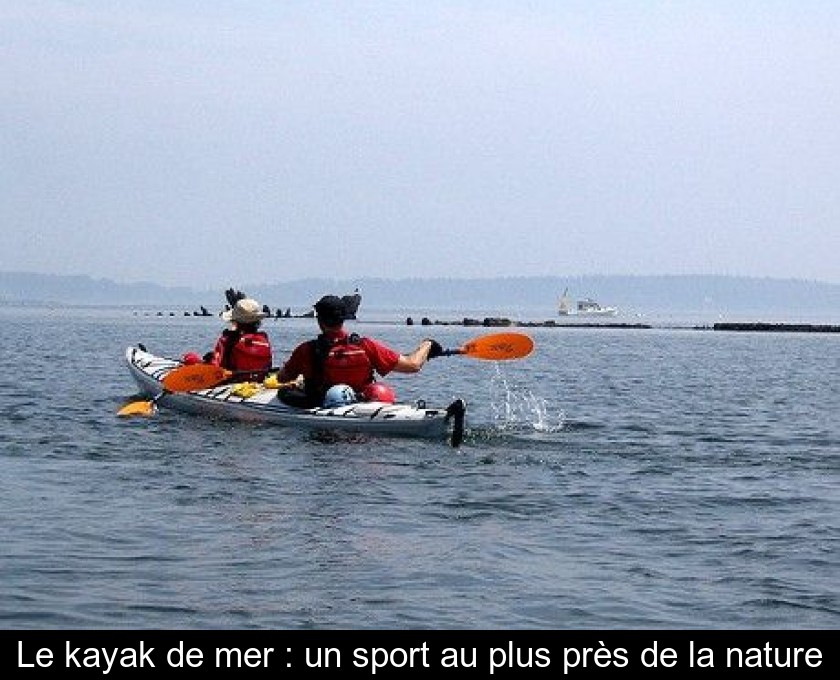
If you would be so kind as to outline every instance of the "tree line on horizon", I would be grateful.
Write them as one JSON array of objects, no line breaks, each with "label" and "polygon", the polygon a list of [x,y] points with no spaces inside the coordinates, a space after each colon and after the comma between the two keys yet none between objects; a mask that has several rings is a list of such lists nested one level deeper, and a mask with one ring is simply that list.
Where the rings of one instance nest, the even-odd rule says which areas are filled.
[{"label": "tree line on horizon", "polygon": [[358,290],[362,297],[361,310],[366,308],[469,309],[495,307],[556,310],[560,295],[567,288],[572,299],[590,297],[602,303],[625,309],[692,310],[721,308],[746,310],[779,309],[794,312],[821,311],[840,311],[840,284],[806,280],[704,275],[587,275],[583,276],[503,277],[482,279],[420,278],[400,279],[366,278],[346,280],[312,278],[273,284],[253,284],[222,281],[217,292],[155,283],[122,283],[80,275],[68,276],[18,272],[0,272],[0,298],[8,303],[53,303],[102,305],[143,304],[169,304],[200,305],[211,310],[221,309],[225,302],[224,290],[232,285],[271,307],[306,311],[322,294],[346,295]]}]

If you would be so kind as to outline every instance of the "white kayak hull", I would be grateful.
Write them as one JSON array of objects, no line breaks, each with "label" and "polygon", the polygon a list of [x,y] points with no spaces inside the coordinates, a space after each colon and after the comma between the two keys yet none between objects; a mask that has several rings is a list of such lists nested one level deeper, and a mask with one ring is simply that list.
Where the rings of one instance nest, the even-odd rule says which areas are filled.
[{"label": "white kayak hull", "polygon": [[188,413],[220,418],[303,428],[313,431],[338,431],[379,435],[448,439],[453,446],[459,446],[463,436],[465,405],[463,400],[457,399],[447,407],[427,408],[423,402],[390,404],[381,402],[363,402],[332,408],[318,408],[304,409],[285,405],[277,397],[277,390],[261,387],[252,396],[237,396],[237,384],[227,384],[208,389],[189,392],[165,392],[161,382],[168,372],[182,364],[177,360],[156,356],[140,346],[126,349],[125,358],[132,376],[142,394],[155,399],[159,406]]}]

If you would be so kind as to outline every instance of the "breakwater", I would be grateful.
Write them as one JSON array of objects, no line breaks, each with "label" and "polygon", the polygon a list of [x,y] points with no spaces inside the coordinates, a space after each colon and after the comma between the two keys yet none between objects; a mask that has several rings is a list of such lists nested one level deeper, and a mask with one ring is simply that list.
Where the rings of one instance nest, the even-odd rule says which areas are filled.
[{"label": "breakwater", "polygon": [[713,325],[713,330],[720,331],[733,331],[786,332],[831,332],[835,333],[840,332],[840,325],[818,324],[764,323],[765,322],[743,323],[720,322]]},{"label": "breakwater", "polygon": [[[503,317],[488,317],[480,319],[466,317],[460,320],[444,321],[422,317],[420,324],[426,326],[449,326],[454,325],[472,327],[500,328],[513,327],[569,328],[638,329],[650,329],[658,327],[647,323],[612,322],[600,321],[574,322],[558,322],[554,320],[538,321],[518,321]],[[840,333],[840,325],[822,324],[750,322],[720,322],[710,325],[699,325],[684,327],[695,330],[765,332],[783,332]],[[412,317],[407,317],[406,324],[411,326],[415,323]]]},{"label": "breakwater", "polygon": [[[574,327],[583,328],[587,327],[606,328],[652,328],[650,324],[633,323],[595,322],[559,323],[554,320],[538,321],[517,321],[504,317],[487,317],[480,319],[465,317],[460,320],[449,321],[433,320],[423,316],[419,324],[425,326],[438,325],[449,326],[453,325],[469,327],[490,327],[494,328],[517,327]],[[415,323],[412,317],[407,317],[406,325],[411,325]]]},{"label": "breakwater", "polygon": [[[489,317],[479,318],[467,317],[451,320],[433,320],[428,317],[423,317],[416,323],[413,317],[407,317],[404,322],[406,325],[439,326],[454,326],[496,328],[547,328],[570,329],[637,329],[672,328],[712,331],[770,332],[827,333],[840,333],[840,325],[831,324],[759,322],[717,322],[712,324],[694,325],[681,325],[598,320],[576,321],[558,321],[553,319],[538,321],[515,320],[507,317]],[[278,308],[276,316],[269,318],[312,318],[315,314],[311,311],[301,314],[291,314],[289,309],[284,314]],[[200,311],[182,311],[183,316],[215,316],[202,307]],[[173,311],[145,312],[141,313],[146,316],[176,316],[181,314]],[[140,312],[135,311],[133,315],[138,316]],[[362,318],[360,323],[367,323]],[[391,321],[383,323],[395,323]]]}]

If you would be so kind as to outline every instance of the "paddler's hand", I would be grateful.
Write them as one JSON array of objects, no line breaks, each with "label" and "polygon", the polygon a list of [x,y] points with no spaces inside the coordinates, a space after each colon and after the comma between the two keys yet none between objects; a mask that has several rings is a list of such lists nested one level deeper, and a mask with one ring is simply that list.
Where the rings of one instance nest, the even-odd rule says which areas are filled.
[{"label": "paddler's hand", "polygon": [[443,355],[444,351],[441,345],[436,341],[430,338],[425,339],[430,343],[430,348],[426,359],[431,359],[439,357]]},{"label": "paddler's hand", "polygon": [[287,390],[293,388],[303,390],[305,385],[304,376],[299,374],[295,380],[280,383],[278,374],[275,373],[267,376],[263,383],[264,387],[271,389]]}]

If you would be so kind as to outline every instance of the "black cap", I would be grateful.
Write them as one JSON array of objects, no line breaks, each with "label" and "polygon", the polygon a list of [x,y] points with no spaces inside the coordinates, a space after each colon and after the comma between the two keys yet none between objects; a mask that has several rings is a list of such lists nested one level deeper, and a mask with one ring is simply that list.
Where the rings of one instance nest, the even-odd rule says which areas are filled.
[{"label": "black cap", "polygon": [[316,302],[314,306],[317,318],[328,325],[340,325],[346,318],[346,306],[342,299],[333,295],[326,295]]}]

